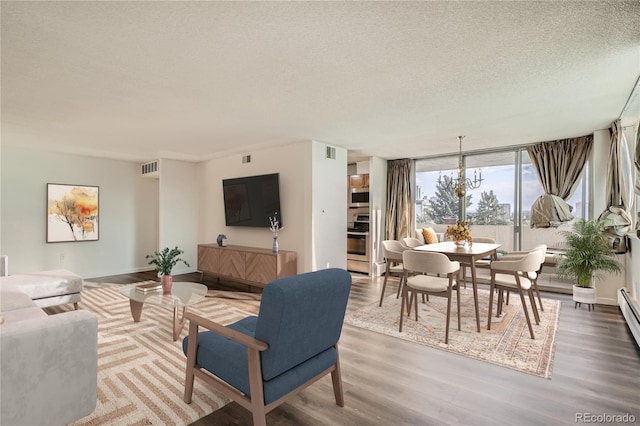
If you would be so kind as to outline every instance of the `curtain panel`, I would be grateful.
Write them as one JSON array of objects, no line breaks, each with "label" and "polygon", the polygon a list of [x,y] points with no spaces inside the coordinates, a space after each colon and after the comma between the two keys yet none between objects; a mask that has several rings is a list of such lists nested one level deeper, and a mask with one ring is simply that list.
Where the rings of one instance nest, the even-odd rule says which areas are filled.
[{"label": "curtain panel", "polygon": [[630,156],[627,142],[622,129],[620,119],[612,123],[610,130],[611,142],[609,161],[607,173],[606,198],[607,202],[607,207],[617,206],[622,208],[629,213],[633,202],[633,168]]},{"label": "curtain panel", "polygon": [[413,160],[410,159],[388,160],[387,188],[386,225],[385,239],[390,240],[399,240],[403,238],[411,236],[412,212],[412,193],[411,182],[412,164]]},{"label": "curtain panel", "polygon": [[582,137],[545,142],[526,147],[540,182],[545,192],[533,204],[531,210],[531,228],[545,228],[558,226],[563,222],[572,220],[571,208],[566,202],[573,194],[583,173],[584,166],[590,155],[593,144],[593,134]]}]

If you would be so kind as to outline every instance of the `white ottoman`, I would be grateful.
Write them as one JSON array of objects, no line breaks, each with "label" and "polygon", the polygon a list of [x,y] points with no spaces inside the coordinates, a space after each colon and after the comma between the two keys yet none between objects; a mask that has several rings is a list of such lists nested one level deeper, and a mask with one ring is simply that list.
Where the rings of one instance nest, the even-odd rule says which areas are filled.
[{"label": "white ottoman", "polygon": [[77,304],[81,299],[81,292],[83,288],[83,278],[67,270],[51,270],[49,271],[44,271],[0,277],[0,284],[3,289],[16,289],[25,293],[41,308],[70,303],[74,304],[75,309],[78,308]]}]

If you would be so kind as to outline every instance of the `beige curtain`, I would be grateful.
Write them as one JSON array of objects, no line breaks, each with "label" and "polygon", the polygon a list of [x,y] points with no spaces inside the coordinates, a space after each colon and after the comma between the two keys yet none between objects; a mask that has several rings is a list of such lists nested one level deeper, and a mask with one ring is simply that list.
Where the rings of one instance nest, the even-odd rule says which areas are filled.
[{"label": "beige curtain", "polygon": [[399,240],[403,238],[411,236],[412,212],[412,196],[411,181],[412,159],[400,159],[396,160],[388,161],[387,184],[386,240]]},{"label": "beige curtain", "polygon": [[620,118],[612,123],[610,130],[611,138],[611,144],[608,168],[606,193],[607,207],[619,206],[629,213],[633,202],[633,168],[630,156],[627,142],[621,127]]},{"label": "beige curtain", "polygon": [[566,201],[570,198],[577,187],[586,162],[591,152],[593,143],[593,135],[589,135],[577,138],[545,142],[526,147],[545,193],[534,202],[531,209],[531,228],[538,228],[555,227],[574,218]]},{"label": "beige curtain", "polygon": [[606,221],[605,230],[605,237],[616,253],[625,253],[627,249],[624,236],[628,231],[632,223],[631,209],[634,196],[633,167],[627,143],[619,119],[612,123],[610,130],[610,153],[607,171],[606,194],[607,207],[598,218]]}]

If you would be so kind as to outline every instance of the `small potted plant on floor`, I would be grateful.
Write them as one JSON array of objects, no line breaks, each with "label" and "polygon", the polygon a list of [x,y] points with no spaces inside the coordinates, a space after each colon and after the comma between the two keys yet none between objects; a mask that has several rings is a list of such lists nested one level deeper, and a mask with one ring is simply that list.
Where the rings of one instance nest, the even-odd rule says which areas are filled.
[{"label": "small potted plant on floor", "polygon": [[566,239],[565,245],[567,249],[562,255],[556,266],[557,274],[562,278],[576,280],[573,289],[573,298],[576,308],[579,303],[588,303],[589,309],[596,303],[596,292],[594,284],[594,278],[601,279],[595,272],[602,271],[616,273],[621,272],[621,266],[614,256],[614,251],[608,245],[602,234],[606,223],[601,220],[592,220],[578,219],[573,226],[574,230],[559,231]]},{"label": "small potted plant on floor", "polygon": [[171,293],[171,288],[173,283],[172,270],[178,262],[182,262],[189,268],[189,263],[179,257],[185,253],[176,246],[174,249],[165,248],[160,252],[155,251],[153,255],[147,255],[145,259],[151,259],[148,263],[156,266],[156,270],[161,279],[164,294]]}]

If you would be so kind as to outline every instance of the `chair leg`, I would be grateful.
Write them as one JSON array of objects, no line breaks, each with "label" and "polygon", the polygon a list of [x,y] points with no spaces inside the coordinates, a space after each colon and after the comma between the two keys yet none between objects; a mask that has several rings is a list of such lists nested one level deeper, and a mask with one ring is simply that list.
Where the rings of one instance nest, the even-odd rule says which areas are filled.
[{"label": "chair leg", "polygon": [[488,315],[487,330],[491,330],[491,322],[492,312],[493,298],[495,287],[495,276],[492,272],[492,275],[489,292],[489,298]]},{"label": "chair leg", "polygon": [[[400,307],[399,331],[400,332],[402,332],[403,319],[404,315],[405,303],[407,303],[407,286],[405,286],[402,293],[402,297]],[[407,314],[410,314],[410,306],[408,306],[407,309]]]},{"label": "chair leg", "polygon": [[462,279],[463,285],[465,289],[467,288],[466,285],[466,265],[462,265]]},{"label": "chair leg", "polygon": [[74,309],[74,310],[78,310],[79,308],[78,303],[76,302],[73,303]]},{"label": "chair leg", "polygon": [[397,294],[396,298],[399,298],[402,289],[404,285],[405,276],[403,273],[400,277],[399,285],[398,287]]},{"label": "chair leg", "polygon": [[452,298],[451,291],[451,285],[450,285],[447,293],[447,304],[446,323],[445,340],[445,344],[448,344],[449,331],[450,321],[451,299]]},{"label": "chair leg", "polygon": [[496,317],[500,317],[502,314],[503,304],[503,300],[504,292],[502,289],[498,289],[497,311]]},{"label": "chair leg", "polygon": [[526,306],[524,295],[521,287],[519,287],[519,291],[522,307],[524,311],[531,338],[535,339],[533,330],[532,326],[527,307]]},{"label": "chair leg", "polygon": [[[381,307],[385,293],[385,291],[389,274],[388,268],[385,272],[385,276],[382,289],[379,303],[379,307]],[[387,264],[387,269],[389,266],[389,264]]]},{"label": "chair leg", "polygon": [[412,291],[412,299],[414,304],[415,302],[415,320],[418,321],[418,304],[417,293],[416,291]]},{"label": "chair leg", "polygon": [[194,375],[193,371],[195,367],[198,335],[198,325],[190,321],[189,326],[189,335],[185,373],[185,389],[183,399],[185,403],[190,404],[192,400],[192,396],[194,384]]},{"label": "chair leg", "polygon": [[339,357],[338,344],[335,345],[337,356],[337,361],[335,365],[335,370],[331,374],[336,404],[341,407],[344,407],[344,399],[342,383],[340,362]]},{"label": "chair leg", "polygon": [[539,303],[540,309],[542,311],[544,311],[539,289],[537,285],[537,280],[533,280],[533,286],[535,289]]},{"label": "chair leg", "polygon": [[537,308],[534,295],[532,289],[530,288],[528,292],[529,293],[529,297],[533,312],[535,320],[536,320],[536,325],[539,325],[540,319],[540,317]]},{"label": "chair leg", "polygon": [[460,303],[460,286],[458,285],[456,285],[457,295],[457,299],[458,325],[458,330],[461,331],[461,322]]},{"label": "chair leg", "polygon": [[253,426],[266,426],[266,413],[264,401],[264,392],[261,372],[260,355],[258,350],[250,348],[247,349],[248,355],[249,381],[251,396],[251,409],[253,417]]}]

